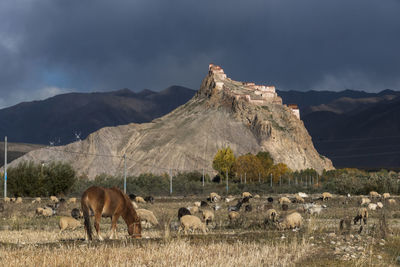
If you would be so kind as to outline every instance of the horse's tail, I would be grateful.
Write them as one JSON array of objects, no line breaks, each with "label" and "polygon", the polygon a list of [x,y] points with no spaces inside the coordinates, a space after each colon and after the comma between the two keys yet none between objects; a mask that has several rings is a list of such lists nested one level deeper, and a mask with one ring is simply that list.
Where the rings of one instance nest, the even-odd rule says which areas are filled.
[{"label": "horse's tail", "polygon": [[86,200],[86,195],[82,196],[81,203],[82,213],[83,211],[84,223],[85,229],[89,240],[92,240],[92,230],[90,222],[89,209],[89,208],[85,200]]}]

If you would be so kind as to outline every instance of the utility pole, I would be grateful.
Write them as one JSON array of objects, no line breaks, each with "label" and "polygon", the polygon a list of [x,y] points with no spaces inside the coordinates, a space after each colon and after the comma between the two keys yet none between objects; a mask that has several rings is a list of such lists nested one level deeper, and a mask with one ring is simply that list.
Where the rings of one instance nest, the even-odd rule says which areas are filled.
[{"label": "utility pole", "polygon": [[[204,151],[204,160],[206,163],[206,151],[208,139],[206,136],[206,141]],[[205,174],[204,170],[205,172],[204,168],[205,168],[203,165],[203,171],[202,182],[202,186],[204,187]]]},{"label": "utility pole", "polygon": [[229,171],[227,170],[226,184],[226,188],[227,194],[229,191],[229,181],[228,183],[229,176]]},{"label": "utility pole", "polygon": [[245,171],[244,181],[245,185],[247,183],[246,179],[247,173]]},{"label": "utility pole", "polygon": [[259,172],[259,183],[261,183],[260,174]]},{"label": "utility pole", "polygon": [[127,177],[126,170],[126,155],[125,152],[123,156],[124,162],[124,192],[126,195],[126,175]]},{"label": "utility pole", "polygon": [[8,197],[7,196],[7,136],[5,136],[5,156],[4,173],[4,198]]},{"label": "utility pole", "polygon": [[272,189],[272,174],[271,172],[270,181],[270,186]]},{"label": "utility pole", "polygon": [[172,179],[171,168],[169,172],[170,172],[170,195],[172,195]]}]

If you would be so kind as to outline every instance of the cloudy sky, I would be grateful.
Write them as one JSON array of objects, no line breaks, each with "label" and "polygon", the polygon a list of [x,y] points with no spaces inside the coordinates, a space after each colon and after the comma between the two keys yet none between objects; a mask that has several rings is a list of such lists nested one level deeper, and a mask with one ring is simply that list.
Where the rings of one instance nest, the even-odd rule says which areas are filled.
[{"label": "cloudy sky", "polygon": [[124,0],[117,1],[103,0],[68,1],[62,0],[1,0],[0,8],[0,108],[20,102],[46,98],[62,92],[79,92],[106,91],[127,88],[137,91],[144,89],[159,90],[175,84],[197,89],[206,73],[210,62],[221,65],[230,78],[239,80],[273,84],[282,90],[342,90],[346,88],[369,91],[378,91],[388,88],[400,91],[400,0],[337,0],[333,1],[305,0]]}]

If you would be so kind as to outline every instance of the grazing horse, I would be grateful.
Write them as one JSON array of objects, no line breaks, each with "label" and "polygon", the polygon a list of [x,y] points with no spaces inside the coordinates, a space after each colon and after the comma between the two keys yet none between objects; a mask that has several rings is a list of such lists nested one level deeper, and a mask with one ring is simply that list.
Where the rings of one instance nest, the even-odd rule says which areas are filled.
[{"label": "grazing horse", "polygon": [[83,212],[86,235],[86,240],[92,240],[92,232],[89,215],[89,210],[93,210],[95,219],[94,224],[99,240],[103,240],[100,234],[100,229],[99,224],[102,216],[107,217],[111,217],[112,222],[110,239],[116,238],[116,223],[121,215],[128,227],[128,232],[130,236],[137,238],[141,238],[141,225],[140,220],[128,196],[119,189],[115,187],[111,188],[104,188],[96,186],[92,186],[84,192],[81,198],[81,207]]}]

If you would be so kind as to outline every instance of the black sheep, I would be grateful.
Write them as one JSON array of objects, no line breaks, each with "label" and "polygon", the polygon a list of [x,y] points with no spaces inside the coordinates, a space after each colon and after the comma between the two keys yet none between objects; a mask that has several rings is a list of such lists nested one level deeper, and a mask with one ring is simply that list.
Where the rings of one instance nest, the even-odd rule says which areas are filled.
[{"label": "black sheep", "polygon": [[268,197],[267,200],[270,204],[271,203],[273,202],[273,198],[272,197]]},{"label": "black sheep", "polygon": [[241,199],[241,202],[244,203],[249,203],[250,197],[245,197]]},{"label": "black sheep", "polygon": [[136,197],[136,195],[134,194],[129,194],[129,197],[131,201],[134,201]]},{"label": "black sheep", "polygon": [[152,196],[148,196],[144,198],[145,201],[150,203],[153,204],[154,204],[154,198]]},{"label": "black sheep", "polygon": [[237,201],[239,202],[234,206],[230,206],[228,207],[228,211],[237,211],[237,213],[240,209],[242,205],[242,202],[241,201]]},{"label": "black sheep", "polygon": [[252,206],[249,204],[245,206],[245,211],[247,212],[251,212],[252,210]]},{"label": "black sheep", "polygon": [[185,207],[181,207],[178,211],[178,218],[180,221],[180,218],[186,215],[191,215],[190,211],[186,208]]},{"label": "black sheep", "polygon": [[74,219],[78,219],[82,217],[80,215],[80,210],[77,208],[73,208],[75,209],[72,209],[71,213],[71,217],[76,218]]}]

